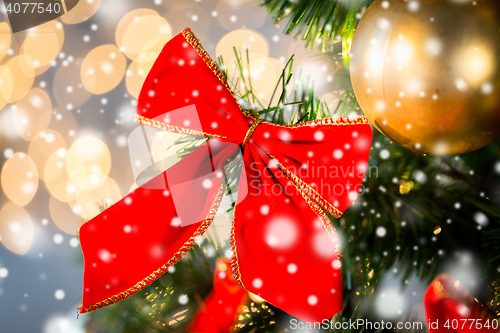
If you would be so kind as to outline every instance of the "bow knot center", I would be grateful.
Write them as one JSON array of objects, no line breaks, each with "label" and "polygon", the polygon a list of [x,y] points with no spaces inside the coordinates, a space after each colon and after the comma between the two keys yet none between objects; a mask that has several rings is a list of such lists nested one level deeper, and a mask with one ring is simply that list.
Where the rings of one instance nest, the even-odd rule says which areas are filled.
[{"label": "bow knot center", "polygon": [[261,122],[262,124],[262,120],[261,119],[257,119],[250,127],[248,130],[242,143],[242,148],[246,147],[245,146],[245,145],[252,135],[253,133],[256,129]]}]

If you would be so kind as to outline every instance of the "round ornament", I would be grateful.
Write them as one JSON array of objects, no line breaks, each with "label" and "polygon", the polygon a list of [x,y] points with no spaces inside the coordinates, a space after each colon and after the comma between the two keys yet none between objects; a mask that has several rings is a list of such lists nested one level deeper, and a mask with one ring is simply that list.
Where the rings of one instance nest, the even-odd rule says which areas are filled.
[{"label": "round ornament", "polygon": [[351,77],[354,91],[361,108],[371,121],[382,133],[402,146],[417,152],[435,155],[448,155],[465,153],[485,146],[500,136],[500,2],[496,0],[375,0],[362,17],[354,35],[351,53]]}]

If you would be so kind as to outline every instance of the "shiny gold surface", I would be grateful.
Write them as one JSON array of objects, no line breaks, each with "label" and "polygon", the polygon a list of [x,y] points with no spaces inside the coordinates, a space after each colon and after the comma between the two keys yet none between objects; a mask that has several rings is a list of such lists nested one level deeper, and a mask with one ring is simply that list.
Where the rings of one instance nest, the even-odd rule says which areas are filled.
[{"label": "shiny gold surface", "polygon": [[362,18],[354,35],[351,60],[351,76],[353,87],[361,108],[371,121],[384,135],[405,147],[417,152],[438,155],[460,154],[481,148],[500,136],[500,2],[493,0],[429,0],[425,1],[375,0]]}]

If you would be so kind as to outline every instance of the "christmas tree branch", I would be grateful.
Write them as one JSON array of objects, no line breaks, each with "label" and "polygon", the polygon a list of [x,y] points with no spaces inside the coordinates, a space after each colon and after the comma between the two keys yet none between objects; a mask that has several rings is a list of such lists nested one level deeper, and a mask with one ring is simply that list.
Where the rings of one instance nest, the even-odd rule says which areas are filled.
[{"label": "christmas tree branch", "polygon": [[272,15],[277,25],[287,20],[284,31],[285,35],[293,32],[307,42],[306,46],[312,48],[317,41],[320,41],[321,49],[324,53],[329,48],[333,49],[333,45],[338,41],[342,41],[342,48],[345,61],[348,63],[348,57],[353,34],[361,13],[374,0],[317,0],[313,1],[307,0],[264,0],[263,4]]}]

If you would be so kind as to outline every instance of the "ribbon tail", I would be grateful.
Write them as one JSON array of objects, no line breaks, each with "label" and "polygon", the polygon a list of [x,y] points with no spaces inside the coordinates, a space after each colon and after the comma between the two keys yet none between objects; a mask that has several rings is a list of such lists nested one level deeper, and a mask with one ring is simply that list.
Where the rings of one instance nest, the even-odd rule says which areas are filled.
[{"label": "ribbon tail", "polygon": [[342,259],[339,240],[335,230],[322,208],[314,202],[304,197],[281,169],[272,163],[271,158],[255,145],[249,145],[244,154],[246,177],[248,184],[248,194],[236,207],[232,229],[231,244],[233,253],[232,267],[235,280],[244,288],[303,321],[320,322],[331,317],[343,308],[342,294],[343,286],[341,270]]},{"label": "ribbon tail", "polygon": [[[93,219],[82,225],[79,235],[84,257],[84,286],[82,306],[79,313],[88,312],[117,302],[133,295],[148,286],[182,258],[196,242],[197,237],[201,237],[213,221],[225,192],[225,182],[215,176],[230,155],[238,149],[236,145],[218,142],[214,140],[194,151],[179,162],[134,191]],[[210,186],[206,186],[208,178]],[[210,154],[206,153],[208,147]]]}]

